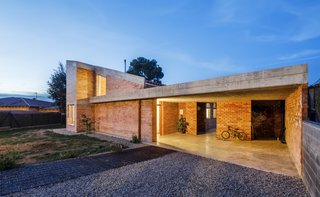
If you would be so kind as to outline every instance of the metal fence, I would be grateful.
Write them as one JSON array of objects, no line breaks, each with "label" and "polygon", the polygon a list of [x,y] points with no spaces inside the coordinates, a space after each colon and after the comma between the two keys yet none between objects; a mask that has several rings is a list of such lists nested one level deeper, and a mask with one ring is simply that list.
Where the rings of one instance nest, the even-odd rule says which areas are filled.
[{"label": "metal fence", "polygon": [[21,111],[0,111],[0,128],[9,128],[26,127],[31,126],[46,125],[63,123],[63,118],[60,113],[45,113],[41,112]]},{"label": "metal fence", "polygon": [[308,108],[309,112],[309,118],[310,120],[320,122],[320,84],[315,84],[311,86],[309,86],[308,91],[309,104]]}]

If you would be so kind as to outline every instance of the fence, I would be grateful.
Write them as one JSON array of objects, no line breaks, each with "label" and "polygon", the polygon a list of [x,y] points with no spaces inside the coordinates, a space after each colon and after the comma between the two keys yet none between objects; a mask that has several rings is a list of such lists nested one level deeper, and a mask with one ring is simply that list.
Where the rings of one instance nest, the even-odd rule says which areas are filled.
[{"label": "fence", "polygon": [[320,121],[320,88],[320,84],[314,84],[316,85],[309,86],[308,91],[308,96],[309,102],[308,100],[309,106],[308,105],[309,114],[309,119],[313,121]]},{"label": "fence", "polygon": [[60,113],[43,113],[39,112],[21,111],[0,111],[0,127],[9,128],[23,127],[34,126],[43,125],[56,124],[63,123],[63,118]]},{"label": "fence", "polygon": [[320,140],[320,124],[318,123],[313,122],[309,121],[304,121],[303,124],[302,148],[302,177],[305,184],[311,196],[320,196]]}]

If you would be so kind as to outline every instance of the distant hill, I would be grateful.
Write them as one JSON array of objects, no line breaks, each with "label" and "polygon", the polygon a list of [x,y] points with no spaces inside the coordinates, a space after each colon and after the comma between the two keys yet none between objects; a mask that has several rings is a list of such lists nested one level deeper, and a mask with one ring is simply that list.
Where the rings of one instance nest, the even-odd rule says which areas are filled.
[{"label": "distant hill", "polygon": [[[36,98],[36,95],[34,94],[27,94],[11,93],[0,93],[0,98],[11,97],[22,97],[31,99]],[[38,100],[49,101],[49,102],[53,102],[53,100],[47,97],[49,96],[45,94],[38,94],[37,97]]]}]

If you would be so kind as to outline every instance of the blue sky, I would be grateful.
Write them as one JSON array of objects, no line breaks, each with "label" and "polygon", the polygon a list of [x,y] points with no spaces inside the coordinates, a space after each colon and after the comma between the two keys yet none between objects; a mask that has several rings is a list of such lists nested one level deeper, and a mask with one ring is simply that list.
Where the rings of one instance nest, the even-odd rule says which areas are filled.
[{"label": "blue sky", "polygon": [[259,70],[303,63],[309,63],[309,83],[316,81],[320,76],[320,1],[280,0],[269,1],[229,0],[204,1],[172,0],[112,0],[108,1],[88,0],[57,0],[53,1],[33,0],[24,1],[8,0],[1,0],[0,5],[0,92],[16,91],[45,92],[47,88],[47,81],[53,69],[57,67],[59,61],[64,62],[68,59],[81,61],[123,71],[123,58],[129,62],[134,58],[141,56],[152,59],[156,59],[163,68],[165,75],[163,82],[169,84]]}]

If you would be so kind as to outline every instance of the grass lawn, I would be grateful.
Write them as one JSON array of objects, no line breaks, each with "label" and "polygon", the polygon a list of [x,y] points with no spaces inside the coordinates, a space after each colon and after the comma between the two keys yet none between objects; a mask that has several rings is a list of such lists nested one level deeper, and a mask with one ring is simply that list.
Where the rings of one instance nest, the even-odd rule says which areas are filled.
[{"label": "grass lawn", "polygon": [[[70,136],[58,134],[52,131],[53,127],[47,127],[27,129],[20,129],[8,131],[0,131],[0,156],[10,152],[14,151],[18,156],[17,164],[37,163],[77,157],[82,156],[114,150],[114,147],[119,147],[119,145],[107,141],[101,140],[91,137],[84,135],[76,135]],[[125,148],[124,146],[121,147]]]}]

